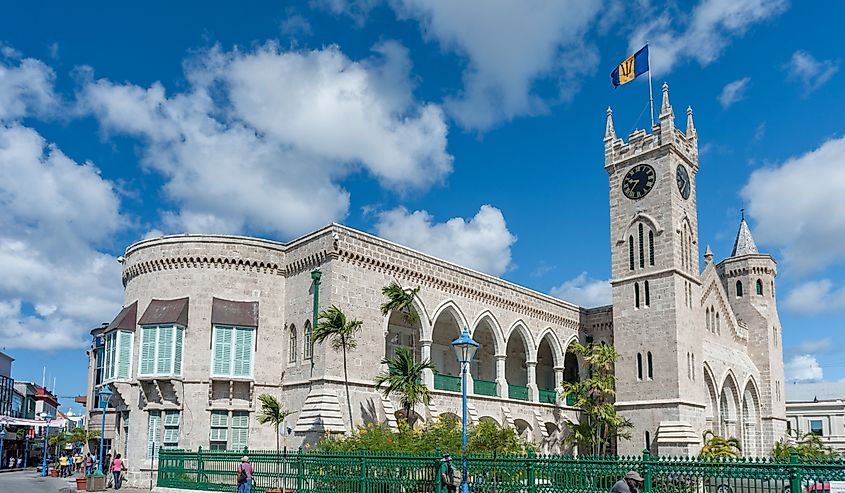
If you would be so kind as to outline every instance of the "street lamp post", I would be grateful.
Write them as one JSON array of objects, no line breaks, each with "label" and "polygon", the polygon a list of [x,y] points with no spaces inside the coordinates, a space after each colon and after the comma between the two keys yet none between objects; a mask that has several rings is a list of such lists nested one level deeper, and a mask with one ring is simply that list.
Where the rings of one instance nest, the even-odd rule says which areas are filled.
[{"label": "street lamp post", "polygon": [[98,394],[100,401],[102,411],[101,432],[99,450],[97,475],[103,475],[103,455],[105,422],[106,410],[110,399],[112,395],[112,393],[107,386],[104,386],[99,389]]},{"label": "street lamp post", "polygon": [[45,421],[44,434],[44,444],[42,450],[42,477],[47,476],[47,449],[48,445],[49,423],[52,418],[49,414],[45,412],[41,412],[38,416]]},{"label": "street lamp post", "polygon": [[468,493],[467,472],[467,373],[469,365],[473,358],[476,351],[480,344],[471,338],[467,328],[465,326],[460,337],[452,342],[458,361],[461,366],[462,386],[462,475],[460,493]]}]

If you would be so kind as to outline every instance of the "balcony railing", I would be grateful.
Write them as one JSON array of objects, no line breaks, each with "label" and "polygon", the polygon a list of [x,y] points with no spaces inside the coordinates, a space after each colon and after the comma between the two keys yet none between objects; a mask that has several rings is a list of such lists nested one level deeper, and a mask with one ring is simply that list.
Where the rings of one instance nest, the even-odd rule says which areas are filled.
[{"label": "balcony railing", "polygon": [[557,400],[557,391],[550,389],[544,389],[540,388],[539,391],[539,401],[542,403],[546,403],[555,404]]},{"label": "balcony railing", "polygon": [[495,396],[497,395],[497,386],[495,381],[489,381],[478,379],[474,379],[473,383],[474,387],[474,394],[478,395]]},{"label": "balcony railing", "polygon": [[508,397],[511,399],[527,401],[529,397],[528,392],[528,386],[523,386],[508,384]]},{"label": "balcony railing", "polygon": [[461,383],[461,377],[455,376],[436,373],[434,376],[434,388],[438,390],[442,390],[456,392],[462,392]]},{"label": "balcony railing", "polygon": [[565,401],[567,406],[574,406],[576,400],[576,396],[571,394],[567,394],[566,397]]}]

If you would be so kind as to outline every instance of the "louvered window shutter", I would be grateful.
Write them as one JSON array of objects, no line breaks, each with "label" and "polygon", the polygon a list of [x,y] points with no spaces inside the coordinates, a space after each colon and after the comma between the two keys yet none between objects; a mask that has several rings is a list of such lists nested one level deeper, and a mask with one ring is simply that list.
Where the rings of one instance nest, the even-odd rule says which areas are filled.
[{"label": "louvered window shutter", "polygon": [[166,375],[171,374],[172,370],[173,342],[173,326],[159,326],[158,331],[157,359],[156,372],[159,375]]},{"label": "louvered window shutter", "polygon": [[125,331],[120,331],[118,334],[119,348],[117,378],[122,379],[126,379],[130,378],[130,367],[132,352],[132,344],[133,334]]},{"label": "louvered window shutter", "polygon": [[236,328],[236,339],[234,359],[234,371],[232,375],[242,377],[249,377],[253,374],[251,366],[252,362],[253,344],[253,329],[249,328]]},{"label": "louvered window shutter", "polygon": [[182,376],[182,366],[183,344],[183,335],[184,329],[180,327],[175,329],[174,361],[173,374],[178,376]]},{"label": "louvered window shutter", "polygon": [[234,412],[232,416],[232,450],[242,450],[248,446],[249,414],[245,412]]},{"label": "louvered window shutter", "polygon": [[231,367],[233,327],[215,327],[215,337],[214,358],[213,373],[216,375],[231,375],[232,369]]},{"label": "louvered window shutter", "polygon": [[147,458],[151,458],[157,456],[161,430],[160,431],[161,411],[149,411],[148,426]]},{"label": "louvered window shutter", "polygon": [[155,353],[155,343],[157,328],[155,327],[143,327],[141,335],[141,349],[139,374],[144,375],[150,375],[154,373],[155,367],[154,363]]},{"label": "louvered window shutter", "polygon": [[105,361],[104,365],[105,373],[104,379],[107,381],[112,379],[114,374],[113,360],[114,350],[114,333],[106,335],[105,346]]}]

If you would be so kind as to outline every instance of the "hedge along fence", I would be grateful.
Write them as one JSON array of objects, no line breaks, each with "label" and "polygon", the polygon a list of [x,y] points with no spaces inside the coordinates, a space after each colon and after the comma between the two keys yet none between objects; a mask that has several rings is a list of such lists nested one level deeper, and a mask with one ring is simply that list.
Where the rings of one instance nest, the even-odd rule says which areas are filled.
[{"label": "hedge along fence", "polygon": [[[646,450],[642,456],[543,456],[530,452],[525,456],[472,456],[468,458],[468,480],[471,491],[497,493],[525,492],[532,493],[606,493],[628,470],[635,470],[644,477],[643,492],[689,493],[827,493],[830,481],[845,481],[845,463],[841,460],[802,462],[794,453],[786,463],[772,459],[713,459],[651,456]],[[284,490],[300,493],[403,493],[442,492],[439,483],[440,454],[422,455],[378,454],[363,451],[356,453],[326,453],[298,451],[278,454],[274,451],[211,452],[200,449],[196,451],[160,449],[157,486],[209,491],[234,491],[237,467],[243,455],[248,455],[254,470],[255,491],[262,493],[279,485]],[[454,457],[454,468],[461,469],[461,458]]]}]

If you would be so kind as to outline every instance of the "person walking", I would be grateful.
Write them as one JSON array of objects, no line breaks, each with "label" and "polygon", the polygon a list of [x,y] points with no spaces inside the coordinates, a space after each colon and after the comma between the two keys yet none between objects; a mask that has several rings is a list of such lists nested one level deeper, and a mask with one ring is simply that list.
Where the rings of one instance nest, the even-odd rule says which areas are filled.
[{"label": "person walking", "polygon": [[82,469],[82,462],[83,458],[82,457],[81,452],[77,452],[74,456],[74,467],[75,473],[79,473]]},{"label": "person walking", "polygon": [[445,454],[441,460],[441,465],[439,470],[440,478],[441,492],[450,493],[455,493],[457,486],[460,482],[459,475],[454,467],[453,467],[450,454]]},{"label": "person walking", "polygon": [[638,487],[640,487],[644,480],[640,474],[635,471],[629,471],[625,476],[614,484],[609,493],[638,493],[639,491]]},{"label": "person walking", "polygon": [[66,477],[67,475],[68,465],[69,463],[68,458],[66,454],[62,453],[60,456],[59,460],[59,464],[60,468],[59,471],[60,477]]},{"label": "person walking", "polygon": [[85,469],[85,475],[87,476],[91,474],[92,472],[93,465],[94,461],[93,454],[89,452],[86,456],[85,459],[84,463]]},{"label": "person walking", "polygon": [[248,455],[241,458],[241,463],[238,467],[237,480],[237,493],[250,493],[253,477],[253,469],[249,461]]},{"label": "person walking", "polygon": [[122,474],[125,469],[125,465],[123,459],[121,458],[121,454],[118,453],[112,461],[111,468],[112,473],[114,478],[114,490],[120,489],[122,481]]}]

